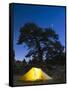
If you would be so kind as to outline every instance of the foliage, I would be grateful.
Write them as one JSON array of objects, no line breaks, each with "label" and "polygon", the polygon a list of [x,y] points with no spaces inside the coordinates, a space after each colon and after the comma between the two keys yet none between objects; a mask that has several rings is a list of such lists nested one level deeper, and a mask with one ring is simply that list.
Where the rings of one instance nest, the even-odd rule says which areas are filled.
[{"label": "foliage", "polygon": [[27,53],[26,57],[31,57],[32,55],[32,58],[36,58],[35,59],[40,61],[41,63],[43,59],[51,59],[60,53],[62,53],[64,49],[64,48],[59,41],[58,33],[57,35],[56,33],[53,29],[49,27],[50,28],[42,28],[33,23],[26,23],[22,28],[21,26],[20,33],[18,41],[18,44],[24,44],[28,46],[29,50],[28,55]]}]

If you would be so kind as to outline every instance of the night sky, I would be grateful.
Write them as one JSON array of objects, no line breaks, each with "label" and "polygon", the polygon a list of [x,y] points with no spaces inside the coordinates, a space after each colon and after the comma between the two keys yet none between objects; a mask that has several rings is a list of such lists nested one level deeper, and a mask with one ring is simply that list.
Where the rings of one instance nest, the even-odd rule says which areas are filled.
[{"label": "night sky", "polygon": [[[59,7],[45,6],[33,6],[18,4],[14,4],[12,8],[13,12],[14,22],[14,44],[15,58],[17,60],[22,60],[26,57],[25,56],[28,52],[27,47],[22,45],[17,45],[17,43],[19,36],[20,32],[19,34],[20,29],[25,23],[29,22],[33,22],[39,26],[43,28],[50,27],[52,27],[56,32],[59,36],[59,41],[60,39],[61,44],[65,46],[65,7]],[[26,59],[27,61],[29,60],[27,59]]]}]

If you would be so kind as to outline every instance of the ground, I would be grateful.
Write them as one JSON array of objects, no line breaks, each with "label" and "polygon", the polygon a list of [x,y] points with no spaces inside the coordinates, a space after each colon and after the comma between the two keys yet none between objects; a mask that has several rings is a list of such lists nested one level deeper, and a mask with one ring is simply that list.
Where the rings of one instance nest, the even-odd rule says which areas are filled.
[{"label": "ground", "polygon": [[[38,81],[30,81],[32,82],[27,81],[29,82],[19,81],[19,78],[23,75],[15,75],[13,76],[14,78],[13,82],[14,86],[21,86],[28,85],[26,86],[31,85],[40,85],[44,84],[42,85],[51,84],[61,84],[66,82],[66,76],[64,67],[63,66],[61,67],[56,67],[58,68],[54,67],[55,69],[50,72],[50,73],[52,76],[53,79],[52,80]],[[46,72],[45,71],[45,73],[46,73]],[[53,74],[51,74],[51,73],[52,73]]]}]

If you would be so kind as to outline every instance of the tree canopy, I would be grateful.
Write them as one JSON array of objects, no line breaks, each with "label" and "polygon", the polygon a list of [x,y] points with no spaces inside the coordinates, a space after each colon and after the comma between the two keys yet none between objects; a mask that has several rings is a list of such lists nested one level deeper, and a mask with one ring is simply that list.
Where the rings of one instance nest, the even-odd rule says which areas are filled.
[{"label": "tree canopy", "polygon": [[62,53],[64,49],[64,48],[61,44],[59,40],[59,38],[58,34],[56,34],[55,30],[52,29],[54,28],[48,27],[49,28],[44,28],[40,27],[34,23],[27,23],[22,27],[20,29],[20,34],[18,39],[18,43],[16,44],[26,44],[29,49],[29,51],[27,55],[25,56],[27,57],[31,57],[31,55],[33,59],[34,58],[40,61],[40,62],[44,59],[50,59],[54,57],[60,53]]}]

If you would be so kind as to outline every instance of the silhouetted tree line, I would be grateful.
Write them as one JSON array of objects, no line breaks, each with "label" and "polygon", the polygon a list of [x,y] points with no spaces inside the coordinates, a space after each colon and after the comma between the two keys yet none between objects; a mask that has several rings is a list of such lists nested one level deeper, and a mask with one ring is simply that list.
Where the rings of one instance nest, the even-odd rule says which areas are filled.
[{"label": "silhouetted tree line", "polygon": [[48,69],[50,72],[52,70],[54,66],[65,66],[66,64],[66,60],[65,62],[66,56],[65,58],[65,53],[63,53],[63,54],[55,56],[53,59],[49,59],[45,60],[40,63],[39,62],[39,61],[35,59],[29,60],[29,62],[25,62],[27,61],[25,59],[21,61],[19,60],[16,61],[15,59],[14,66],[14,73],[17,74],[22,74],[26,72],[32,67],[37,67],[43,69],[45,71]]}]

